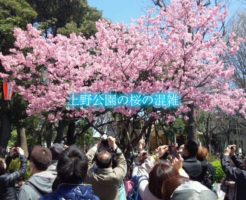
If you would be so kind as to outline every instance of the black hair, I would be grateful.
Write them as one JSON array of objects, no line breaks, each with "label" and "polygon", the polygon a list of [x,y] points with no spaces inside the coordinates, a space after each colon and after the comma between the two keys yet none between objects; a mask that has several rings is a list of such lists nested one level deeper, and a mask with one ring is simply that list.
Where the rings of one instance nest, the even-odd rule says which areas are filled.
[{"label": "black hair", "polygon": [[95,157],[96,165],[97,163],[98,168],[109,168],[112,164],[112,154],[109,152],[105,150],[103,150],[99,152],[98,151]]},{"label": "black hair", "polygon": [[63,144],[55,143],[50,147],[50,150],[52,154],[52,160],[58,160],[60,156],[64,150],[64,146]]},{"label": "black hair", "polygon": [[59,179],[61,184],[62,183],[78,184],[82,183],[86,176],[88,168],[88,160],[85,154],[81,152],[79,148],[74,145],[66,149],[61,155],[58,161],[57,168],[57,176]]},{"label": "black hair", "polygon": [[189,154],[189,157],[193,157],[197,155],[198,150],[198,146],[196,142],[192,140],[189,140],[185,145],[184,149],[185,148],[188,152]]}]

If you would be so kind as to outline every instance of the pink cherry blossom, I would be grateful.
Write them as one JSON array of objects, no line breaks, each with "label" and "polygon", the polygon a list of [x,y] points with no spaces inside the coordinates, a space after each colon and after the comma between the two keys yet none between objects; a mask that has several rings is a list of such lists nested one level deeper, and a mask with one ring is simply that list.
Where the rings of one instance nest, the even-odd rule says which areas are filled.
[{"label": "pink cherry blossom", "polygon": [[[232,81],[234,73],[234,66],[228,66],[222,59],[224,55],[237,52],[240,42],[245,42],[245,39],[238,39],[235,34],[231,34],[228,46],[218,28],[226,16],[226,11],[220,5],[213,7],[198,6],[195,0],[173,0],[166,10],[151,10],[147,16],[141,18],[128,27],[121,24],[115,24],[102,20],[98,22],[96,35],[88,39],[82,36],[72,34],[68,37],[60,35],[53,37],[44,38],[40,32],[29,24],[27,30],[15,29],[14,34],[16,39],[15,46],[10,55],[0,55],[0,61],[6,72],[5,74],[1,73],[0,77],[14,81],[16,85],[16,90],[28,103],[27,113],[31,115],[49,112],[49,119],[53,121],[65,118],[73,118],[86,117],[92,122],[94,109],[84,109],[76,111],[68,110],[66,106],[69,95],[74,92],[109,92],[128,93],[135,92],[144,93],[167,92],[171,91],[180,93],[182,100],[182,106],[166,118],[168,123],[173,122],[180,115],[187,119],[185,115],[189,110],[188,105],[193,104],[195,108],[207,111],[213,111],[219,108],[229,114],[239,113],[246,117],[246,95],[244,91],[233,86]],[[111,110],[129,116],[136,114],[139,110],[127,108],[116,108]],[[162,116],[158,110],[151,114],[157,119]]]}]

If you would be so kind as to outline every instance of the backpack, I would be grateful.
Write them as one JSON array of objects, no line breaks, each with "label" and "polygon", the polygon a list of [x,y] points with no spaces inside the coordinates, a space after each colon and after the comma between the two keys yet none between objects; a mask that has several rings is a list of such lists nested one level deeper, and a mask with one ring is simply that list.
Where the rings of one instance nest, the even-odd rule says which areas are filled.
[{"label": "backpack", "polygon": [[202,172],[200,182],[204,185],[210,189],[212,189],[212,186],[214,182],[214,170],[212,166],[213,165],[211,165],[207,162],[206,164],[202,165]]},{"label": "backpack", "polygon": [[133,177],[132,177],[130,181],[132,186],[132,190],[128,192],[130,193],[127,194],[127,200],[142,200],[142,199],[139,193],[139,184],[142,182],[140,181],[147,180],[149,179],[145,176],[135,176]]}]

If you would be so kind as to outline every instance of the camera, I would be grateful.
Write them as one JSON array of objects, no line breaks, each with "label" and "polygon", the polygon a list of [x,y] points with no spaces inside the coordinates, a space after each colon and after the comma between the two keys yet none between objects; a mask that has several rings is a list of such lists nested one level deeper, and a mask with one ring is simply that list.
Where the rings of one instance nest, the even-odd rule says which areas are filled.
[{"label": "camera", "polygon": [[108,147],[109,146],[108,141],[108,137],[105,133],[101,138],[101,144],[106,147]]},{"label": "camera", "polygon": [[236,145],[231,145],[230,148],[231,150],[235,150],[236,149]]},{"label": "camera", "polygon": [[111,149],[108,142],[108,137],[105,133],[101,138],[101,141],[98,148],[98,151],[106,150],[107,151],[111,151]]},{"label": "camera", "polygon": [[18,147],[14,147],[11,149],[12,153],[12,158],[17,158],[19,155],[17,148]]},{"label": "camera", "polygon": [[169,151],[169,153],[172,157],[173,158],[179,158],[179,155],[177,150],[175,146],[173,145],[169,145],[168,153]]},{"label": "camera", "polygon": [[179,158],[179,155],[175,146],[176,145],[169,145],[168,147],[168,151],[161,157],[160,158],[160,159],[165,160],[171,160],[175,158]]}]

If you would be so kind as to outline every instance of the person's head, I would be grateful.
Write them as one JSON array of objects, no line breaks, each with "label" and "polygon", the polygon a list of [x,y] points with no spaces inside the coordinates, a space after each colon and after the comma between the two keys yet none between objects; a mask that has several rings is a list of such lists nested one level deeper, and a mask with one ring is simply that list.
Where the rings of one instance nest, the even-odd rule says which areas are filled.
[{"label": "person's head", "polygon": [[197,154],[197,159],[201,161],[206,160],[208,156],[208,149],[205,147],[199,146]]},{"label": "person's head", "polygon": [[3,175],[6,171],[6,164],[4,159],[2,158],[0,158],[0,175]]},{"label": "person's head", "polygon": [[170,200],[170,198],[176,188],[182,184],[186,181],[190,180],[189,179],[181,176],[175,176],[171,177],[165,180],[163,180],[161,191],[162,195],[162,199],[165,200]]},{"label": "person's head", "polygon": [[109,152],[105,150],[101,150],[103,151],[97,152],[95,159],[96,164],[98,167],[99,168],[108,168],[112,166],[112,154]]},{"label": "person's head", "polygon": [[31,172],[34,173],[38,172],[39,171],[45,171],[51,163],[52,159],[52,155],[51,152],[48,148],[40,146],[35,146],[32,150],[30,156],[30,160]]},{"label": "person's head", "polygon": [[58,160],[60,156],[64,150],[64,146],[63,144],[55,143],[50,147],[50,150],[52,154],[52,160]]},{"label": "person's head", "polygon": [[196,157],[198,149],[198,146],[196,142],[192,140],[189,140],[185,145],[183,151],[183,157]]},{"label": "person's head", "polygon": [[177,176],[179,175],[178,171],[169,164],[167,162],[163,162],[155,165],[149,174],[149,186],[148,186],[151,193],[158,198],[162,198],[161,191],[163,180],[166,180],[171,177]]},{"label": "person's head", "polygon": [[74,145],[69,147],[61,154],[61,155],[58,161],[57,166],[57,176],[59,179],[60,183],[79,184],[81,184],[85,178],[87,173],[88,167],[88,160],[85,154],[81,152],[79,148]]}]

